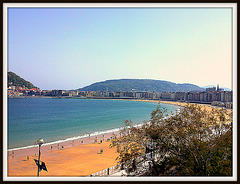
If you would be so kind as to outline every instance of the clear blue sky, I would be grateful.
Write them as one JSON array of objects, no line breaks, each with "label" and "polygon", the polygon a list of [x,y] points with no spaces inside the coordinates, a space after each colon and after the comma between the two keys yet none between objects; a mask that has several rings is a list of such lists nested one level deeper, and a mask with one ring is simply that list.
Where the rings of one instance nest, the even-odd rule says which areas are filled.
[{"label": "clear blue sky", "polygon": [[220,84],[220,87],[226,87],[231,88],[232,78],[232,50],[231,46],[232,32],[232,13],[231,8],[144,8],[140,9],[134,8],[46,8],[8,8],[8,28],[9,44],[8,71],[14,72],[42,89],[76,89],[97,82],[112,79],[128,78],[133,79],[150,79],[165,80],[177,83],[191,83],[199,86]]}]

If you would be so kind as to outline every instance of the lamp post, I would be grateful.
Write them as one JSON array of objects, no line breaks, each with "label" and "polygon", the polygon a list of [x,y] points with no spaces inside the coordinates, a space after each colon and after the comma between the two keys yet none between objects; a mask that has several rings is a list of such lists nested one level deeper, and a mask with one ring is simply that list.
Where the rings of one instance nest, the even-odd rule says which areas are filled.
[{"label": "lamp post", "polygon": [[39,149],[38,162],[38,169],[37,176],[39,176],[40,168],[40,154],[41,154],[40,150],[41,146],[44,142],[45,141],[41,138],[40,137],[37,141],[38,146],[39,144]]}]

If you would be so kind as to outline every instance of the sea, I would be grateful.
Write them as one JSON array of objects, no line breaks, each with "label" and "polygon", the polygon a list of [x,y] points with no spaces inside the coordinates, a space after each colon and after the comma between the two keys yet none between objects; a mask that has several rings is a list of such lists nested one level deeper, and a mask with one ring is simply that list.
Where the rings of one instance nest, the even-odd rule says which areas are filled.
[{"label": "sea", "polygon": [[[131,120],[134,125],[140,124],[144,121],[149,121],[151,116],[151,112],[156,109],[159,103],[136,101],[118,100],[96,99],[78,99],[68,98],[64,99],[58,98],[9,98],[8,101],[7,135],[8,145],[8,150],[20,149],[24,147],[28,147],[36,144],[36,140],[39,138],[43,138],[46,143],[49,143],[57,141],[64,141],[70,139],[79,138],[82,136],[117,130],[125,126],[125,120]],[[161,104],[161,108],[166,108],[169,113],[174,113],[179,107],[167,104]]]}]

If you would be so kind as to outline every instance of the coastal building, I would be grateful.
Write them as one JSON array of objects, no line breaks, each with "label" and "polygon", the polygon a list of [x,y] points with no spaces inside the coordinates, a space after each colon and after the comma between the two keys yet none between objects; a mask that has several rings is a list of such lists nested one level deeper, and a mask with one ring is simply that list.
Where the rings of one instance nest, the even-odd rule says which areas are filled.
[{"label": "coastal building", "polygon": [[52,96],[52,91],[50,90],[42,90],[42,95],[45,96]]},{"label": "coastal building", "polygon": [[233,103],[231,102],[226,102],[225,105],[226,108],[232,109],[233,107]]},{"label": "coastal building", "polygon": [[114,93],[109,91],[107,91],[107,97],[114,97]]},{"label": "coastal building", "polygon": [[131,97],[132,99],[135,95],[134,92],[126,92],[126,97]]},{"label": "coastal building", "polygon": [[72,91],[72,96],[74,96],[74,97],[78,96],[78,91],[76,90],[77,91]]},{"label": "coastal building", "polygon": [[170,93],[170,98],[171,100],[175,100],[175,93]]},{"label": "coastal building", "polygon": [[72,92],[68,91],[64,92],[61,96],[70,97],[72,97]]},{"label": "coastal building", "polygon": [[41,96],[42,94],[43,93],[39,90],[35,92],[35,96]]},{"label": "coastal building", "polygon": [[86,92],[84,91],[78,91],[78,96],[81,97],[86,97]]},{"label": "coastal building", "polygon": [[141,92],[135,92],[135,96],[138,100],[139,99],[143,97]]},{"label": "coastal building", "polygon": [[220,101],[219,96],[219,92],[215,92],[217,91],[213,92],[212,93],[212,101]]},{"label": "coastal building", "polygon": [[200,92],[199,97],[200,101],[202,101],[203,103],[204,99],[204,92]]},{"label": "coastal building", "polygon": [[65,91],[63,90],[52,90],[52,96],[62,96],[64,92],[65,94]]},{"label": "coastal building", "polygon": [[148,95],[148,99],[154,99],[156,95],[155,93],[149,92]]},{"label": "coastal building", "polygon": [[226,91],[225,94],[225,102],[232,102],[233,101],[232,96],[232,91]]},{"label": "coastal building", "polygon": [[216,87],[209,87],[211,88],[206,88],[206,92],[212,92],[216,91]]},{"label": "coastal building", "polygon": [[203,95],[204,99],[203,101],[206,102],[208,102],[208,93],[206,91]]},{"label": "coastal building", "polygon": [[72,91],[58,90],[41,90],[38,88],[27,89],[24,87],[9,85],[7,92],[8,97],[29,96],[53,96],[76,97],[101,98],[126,98],[149,99],[156,99],[176,101],[182,101],[191,102],[215,104],[219,106],[223,106],[223,102],[227,108],[232,108],[232,103],[233,99],[232,95],[232,91],[225,91],[218,86],[217,87],[208,88],[202,92],[165,92],[159,93],[155,92],[137,91],[119,91],[115,92],[109,91],[80,91],[76,90]]},{"label": "coastal building", "polygon": [[96,97],[100,97],[98,98],[104,97],[104,95],[103,91],[97,91],[96,93]]},{"label": "coastal building", "polygon": [[131,92],[129,93],[133,93],[134,97],[139,99],[142,98],[148,99],[150,95],[149,93],[151,92],[146,92],[144,91],[140,92],[142,91],[137,91],[135,92]]},{"label": "coastal building", "polygon": [[160,94],[155,92],[151,93],[153,94],[153,97],[151,98],[156,99],[160,99]]},{"label": "coastal building", "polygon": [[171,97],[170,93],[166,92],[162,92],[164,93],[161,93],[161,99],[166,100],[170,100],[171,98]]},{"label": "coastal building", "polygon": [[148,98],[148,93],[146,92],[139,92],[142,93],[142,98]]},{"label": "coastal building", "polygon": [[193,92],[189,92],[188,95],[188,100],[190,101],[194,101],[194,93]]},{"label": "coastal building", "polygon": [[185,93],[186,92],[175,92],[175,100],[177,100],[184,101],[186,96]]},{"label": "coastal building", "polygon": [[87,91],[86,93],[86,97],[95,97],[96,96],[96,92],[94,91]]},{"label": "coastal building", "polygon": [[194,93],[194,101],[200,101],[200,94],[201,93],[198,92]]},{"label": "coastal building", "polygon": [[15,90],[16,88],[16,86],[12,86],[14,85],[10,86],[7,88],[10,90]]},{"label": "coastal building", "polygon": [[115,93],[115,97],[121,97],[121,93],[122,92],[118,91]]}]

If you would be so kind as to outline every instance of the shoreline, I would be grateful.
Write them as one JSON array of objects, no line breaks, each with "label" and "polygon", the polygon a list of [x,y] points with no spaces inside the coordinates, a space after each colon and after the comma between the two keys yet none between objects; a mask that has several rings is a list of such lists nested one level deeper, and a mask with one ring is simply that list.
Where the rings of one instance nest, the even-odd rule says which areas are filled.
[{"label": "shoreline", "polygon": [[113,97],[103,98],[83,97],[65,97],[41,96],[10,96],[12,97],[8,97],[8,99],[13,99],[34,98],[38,98],[55,99],[86,99],[105,100],[118,100],[135,101],[148,102],[157,103],[161,103],[168,104],[176,106],[184,107],[185,105],[182,104],[187,104],[187,103],[191,104],[195,104],[207,107],[216,108],[223,108],[229,110],[233,110],[225,107],[211,105],[211,103],[206,103],[195,101],[197,102],[190,102],[172,101],[156,99],[146,99],[128,98],[117,98]]},{"label": "shoreline", "polygon": [[[72,137],[64,139],[54,141],[50,142],[46,142],[42,145],[44,146],[49,145],[47,146],[52,146],[57,144],[61,144],[65,142],[73,142],[90,137],[95,137],[100,135],[104,135],[106,134],[113,133],[111,134],[119,132],[123,127],[119,127],[121,128],[117,128],[108,130],[101,131],[99,132],[95,132],[83,135]],[[38,147],[38,145],[34,144],[35,145],[23,146],[25,147],[9,148],[7,151],[9,152],[19,150],[28,149],[36,147]]]},{"label": "shoreline", "polygon": [[[64,139],[56,140],[51,142],[47,142],[43,145],[52,145],[64,143],[64,142],[75,141],[82,139],[90,135],[91,136],[99,135],[108,133],[112,133],[120,131],[123,127],[117,127],[117,128],[102,130],[98,132],[92,132],[88,134],[71,137],[69,137]],[[118,100],[131,101],[144,102],[155,103],[162,104],[160,103],[171,105],[176,107],[179,109],[183,108],[187,103],[185,102],[166,101],[156,100],[137,99],[136,99],[102,99],[105,100]],[[34,144],[35,145],[30,145],[26,146],[11,148],[7,149],[7,152],[15,151],[17,150],[28,149],[38,147],[38,145]],[[199,105],[210,108],[218,108],[215,106],[213,106],[205,104],[197,104]],[[141,124],[144,122],[140,122],[142,123],[133,124],[133,126],[136,126]],[[174,113],[173,111],[172,113]]]},{"label": "shoreline", "polygon": [[[64,138],[66,139],[55,140],[51,142],[47,142],[43,145],[50,145],[61,144],[65,142],[74,141],[81,140],[79,139],[84,139],[84,138],[89,136],[90,135],[91,137],[97,135],[119,132],[123,127],[115,127],[117,128],[101,130],[98,132],[91,132],[87,134],[81,135],[77,135],[72,137]],[[148,100],[130,99],[102,99],[105,100],[118,100],[131,101],[144,102],[157,103],[161,103],[161,101],[157,100]],[[25,149],[29,149],[34,148],[39,146],[35,144],[32,145],[23,146],[19,147],[11,148],[7,149],[7,153],[8,152]],[[168,105],[172,105],[180,109],[182,106],[175,104],[170,104]],[[142,124],[144,122],[133,124],[133,126],[138,126]],[[173,111],[172,113],[174,113]]]},{"label": "shoreline", "polygon": [[184,107],[185,106],[181,104],[188,104],[186,103],[192,104],[196,104],[204,106],[207,106],[215,108],[223,108],[228,110],[232,110],[233,109],[229,108],[218,106],[211,105],[211,102],[202,102],[198,101],[192,102],[186,102],[166,100],[154,99],[140,99],[128,97],[111,97],[101,98],[95,97],[97,98],[91,97],[71,97],[53,96],[8,96],[8,99],[15,99],[32,98],[39,98],[56,99],[92,99],[99,100],[97,99],[106,100],[118,100],[135,101],[149,102],[158,103],[162,103],[169,104],[173,105],[180,106]]},{"label": "shoreline", "polygon": [[[90,136],[83,136],[77,139],[73,140],[68,140],[64,142],[58,143],[56,142],[52,144],[43,144],[41,147],[41,161],[45,162],[48,172],[43,171],[40,173],[40,177],[65,177],[84,177],[116,165],[117,165],[116,157],[119,155],[116,151],[116,148],[109,148],[111,138],[114,134],[118,136],[119,134],[120,128],[113,131],[106,132],[95,134],[90,134]],[[14,153],[8,150],[7,158],[7,177],[36,177],[37,167],[33,159],[38,159],[38,145],[35,145],[35,147],[24,149],[15,150]],[[141,124],[137,124],[133,126],[141,126]],[[102,154],[100,154],[100,150],[104,150]],[[155,101],[155,103],[159,103],[159,101]],[[180,105],[178,104],[171,104],[174,105]],[[185,104],[181,104],[182,107]],[[97,142],[94,141],[97,139]]]},{"label": "shoreline", "polygon": [[[93,141],[97,140],[98,141],[103,140],[103,141],[108,139],[109,138],[110,138],[115,134],[119,133],[120,129],[112,132],[103,133],[99,134],[90,134],[90,136],[84,136],[74,139],[69,140],[67,139],[63,141],[62,140],[56,141],[49,143],[43,143],[42,147],[41,145],[41,150],[43,151],[50,150],[54,151],[56,147],[57,151],[58,150],[68,148],[74,146],[83,145],[87,144],[96,143]],[[7,151],[8,152],[8,156],[13,156],[15,157],[20,155],[21,157],[23,153],[23,152],[28,151],[29,153],[36,152],[33,150],[38,150],[39,145],[30,145],[32,146],[12,149]],[[62,147],[63,145],[63,148]]]},{"label": "shoreline", "polygon": [[[115,159],[118,155],[115,148],[111,148],[109,147],[111,140],[114,134],[118,136],[120,131],[123,127],[115,129],[92,133],[77,137],[43,144],[41,147],[41,161],[45,162],[49,172],[42,171],[39,176],[87,176],[94,173],[113,166],[117,164],[117,162]],[[7,173],[8,177],[21,176],[36,176],[37,167],[33,159],[38,159],[38,145],[34,145],[31,147],[24,147],[20,149],[17,148],[14,150],[9,149],[7,152]],[[158,103],[163,103],[180,107],[184,107],[187,103],[178,102],[174,102],[154,100],[133,100],[136,101]],[[132,126],[140,126],[143,124],[141,123]],[[98,153],[103,149],[103,154]],[[208,108],[213,108],[214,107],[209,106]]]},{"label": "shoreline", "polygon": [[[103,130],[102,130],[98,132],[92,132],[88,134],[71,137],[65,138],[66,139],[57,140],[50,142],[45,143],[45,145],[49,145],[60,144],[66,142],[78,140],[82,139],[90,135],[90,136],[99,135],[107,133],[112,133],[120,131],[123,127],[119,127],[111,129]],[[102,99],[105,100],[118,100],[131,101],[144,102],[155,103],[162,104],[160,103],[171,105],[176,107],[179,109],[183,108],[187,103],[187,102],[166,101],[157,100],[139,99]],[[34,144],[36,145],[31,145],[19,147],[11,148],[7,149],[7,152],[15,151],[17,150],[28,149],[36,147],[38,147],[38,145]],[[207,109],[216,108],[220,108],[218,107],[207,104],[197,104],[207,108]],[[141,124],[143,123],[137,123],[139,124],[134,124],[134,126]],[[52,98],[51,96],[50,98]],[[196,104],[195,102],[194,104]]]}]

